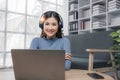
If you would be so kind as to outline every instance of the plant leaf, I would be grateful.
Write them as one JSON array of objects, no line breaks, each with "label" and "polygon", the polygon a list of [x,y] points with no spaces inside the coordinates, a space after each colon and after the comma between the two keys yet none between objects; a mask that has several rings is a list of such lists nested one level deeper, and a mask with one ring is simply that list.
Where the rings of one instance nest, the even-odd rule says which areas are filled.
[{"label": "plant leaf", "polygon": [[114,32],[110,33],[111,38],[112,37],[116,37],[120,35],[116,32]]},{"label": "plant leaf", "polygon": [[114,40],[118,42],[120,42],[120,38],[115,38]]},{"label": "plant leaf", "polygon": [[116,31],[118,32],[117,33],[120,35],[120,29]]}]

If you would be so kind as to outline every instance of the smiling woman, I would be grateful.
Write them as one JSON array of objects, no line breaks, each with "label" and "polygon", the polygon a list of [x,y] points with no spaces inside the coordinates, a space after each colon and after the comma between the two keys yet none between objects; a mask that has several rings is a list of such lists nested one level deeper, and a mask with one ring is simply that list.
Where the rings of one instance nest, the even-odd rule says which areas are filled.
[{"label": "smiling woman", "polygon": [[39,26],[42,30],[41,36],[39,37],[37,37],[32,40],[30,48],[35,49],[40,49],[49,50],[47,49],[52,50],[65,50],[65,69],[68,70],[70,69],[71,65],[71,60],[72,56],[71,58],[70,42],[67,38],[63,38],[62,34],[63,22],[62,18],[57,12],[53,11],[48,11],[44,13],[41,17],[39,22]]}]

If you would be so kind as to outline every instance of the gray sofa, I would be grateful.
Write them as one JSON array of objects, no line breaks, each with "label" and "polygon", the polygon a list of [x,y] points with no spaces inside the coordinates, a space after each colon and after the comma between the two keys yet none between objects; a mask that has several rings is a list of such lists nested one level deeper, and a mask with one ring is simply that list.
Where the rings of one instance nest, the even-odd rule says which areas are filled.
[{"label": "gray sofa", "polygon": [[[76,35],[70,35],[66,37],[69,38],[71,45],[71,52],[73,57],[72,60],[72,64],[71,68],[74,69],[88,69],[88,61],[89,55],[87,51],[86,53],[86,49],[92,48],[95,49],[109,49],[112,44],[113,44],[113,39],[108,35],[113,31],[100,31],[92,33],[87,33]],[[97,53],[95,54],[94,67],[94,68],[105,67],[110,66],[112,65],[108,64],[108,60],[110,59],[108,52],[107,54],[103,54]]]}]

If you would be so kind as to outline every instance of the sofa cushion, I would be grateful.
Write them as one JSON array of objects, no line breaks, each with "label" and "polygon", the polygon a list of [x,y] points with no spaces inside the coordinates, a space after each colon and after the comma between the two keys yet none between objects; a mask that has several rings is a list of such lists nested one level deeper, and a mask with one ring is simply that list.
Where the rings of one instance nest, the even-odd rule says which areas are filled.
[{"label": "sofa cushion", "polygon": [[[112,37],[109,36],[109,34],[113,31],[99,31],[101,32],[89,33],[85,33],[77,35],[72,35],[66,36],[69,38],[71,45],[71,53],[73,57],[72,62],[72,68],[88,68],[88,62],[89,54],[90,53],[86,52],[86,49],[92,48],[95,49],[109,49],[110,47],[111,45],[112,47],[113,41]],[[94,66],[96,67],[100,67],[109,66],[108,63],[107,65],[109,58],[110,60],[109,53],[104,53],[106,54],[102,53],[103,54],[99,53],[96,53],[95,55]],[[100,65],[99,63],[103,63],[103,64]],[[97,65],[99,64],[99,66]]]}]

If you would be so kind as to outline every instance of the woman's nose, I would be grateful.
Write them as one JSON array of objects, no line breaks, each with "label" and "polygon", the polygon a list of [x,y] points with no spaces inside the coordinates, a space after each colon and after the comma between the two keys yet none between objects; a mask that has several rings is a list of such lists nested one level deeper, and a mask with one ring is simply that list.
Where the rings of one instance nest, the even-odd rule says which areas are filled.
[{"label": "woman's nose", "polygon": [[49,25],[49,29],[52,29],[54,27],[51,25]]}]

